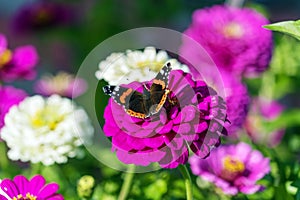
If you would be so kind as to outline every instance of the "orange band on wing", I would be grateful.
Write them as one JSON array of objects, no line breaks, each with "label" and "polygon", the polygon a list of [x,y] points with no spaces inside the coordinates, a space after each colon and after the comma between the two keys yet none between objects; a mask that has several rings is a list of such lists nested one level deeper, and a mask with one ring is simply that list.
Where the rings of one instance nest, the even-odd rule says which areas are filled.
[{"label": "orange band on wing", "polygon": [[132,93],[132,89],[130,88],[120,96],[120,102],[124,104],[127,102],[125,101],[127,96],[128,96]]},{"label": "orange band on wing", "polygon": [[168,90],[165,90],[165,94],[163,95],[161,100],[155,110],[157,113],[159,111],[164,104],[167,98],[168,93],[169,95],[170,90],[166,89]]},{"label": "orange band on wing", "polygon": [[130,109],[126,111],[128,115],[129,114],[131,116],[144,119],[145,118],[145,114],[136,112],[132,110],[130,110]]},{"label": "orange band on wing", "polygon": [[162,89],[165,89],[166,86],[164,81],[156,79],[154,79],[153,82],[154,83],[162,86]]}]

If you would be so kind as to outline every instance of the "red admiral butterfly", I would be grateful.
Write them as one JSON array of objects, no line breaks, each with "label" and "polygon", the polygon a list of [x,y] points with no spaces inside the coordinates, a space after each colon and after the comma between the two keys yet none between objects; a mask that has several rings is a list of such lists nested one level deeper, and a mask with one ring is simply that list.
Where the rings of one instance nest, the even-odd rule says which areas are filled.
[{"label": "red admiral butterfly", "polygon": [[151,89],[147,88],[145,84],[144,85],[143,94],[131,88],[127,88],[120,86],[112,86],[108,85],[103,87],[103,90],[105,94],[109,95],[113,98],[115,102],[122,106],[125,110],[127,114],[131,116],[144,119],[159,112],[162,107],[166,101],[168,95],[171,90],[167,89],[170,71],[172,70],[170,62],[167,62],[163,67],[154,79],[150,88]]}]

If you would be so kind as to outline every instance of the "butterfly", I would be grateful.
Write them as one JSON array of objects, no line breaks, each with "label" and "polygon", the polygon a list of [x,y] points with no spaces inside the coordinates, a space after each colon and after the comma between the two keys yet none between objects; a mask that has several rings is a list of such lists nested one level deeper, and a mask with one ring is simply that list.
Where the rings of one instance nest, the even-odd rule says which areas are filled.
[{"label": "butterfly", "polygon": [[108,85],[103,87],[104,93],[111,96],[115,102],[122,106],[127,114],[131,116],[144,119],[149,117],[159,112],[165,103],[170,92],[168,88],[169,76],[171,70],[172,70],[170,62],[167,62],[153,80],[150,89],[144,83],[143,93],[137,91],[131,88],[127,88],[122,86],[114,86]]}]

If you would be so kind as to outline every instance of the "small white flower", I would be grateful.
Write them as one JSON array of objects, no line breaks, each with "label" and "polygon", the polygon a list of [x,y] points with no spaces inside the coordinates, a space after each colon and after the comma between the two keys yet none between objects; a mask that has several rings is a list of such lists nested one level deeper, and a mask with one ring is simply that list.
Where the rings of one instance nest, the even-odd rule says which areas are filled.
[{"label": "small white flower", "polygon": [[61,97],[57,95],[53,95],[47,98],[43,98],[42,96],[37,95],[32,97],[28,97],[22,101],[19,105],[13,106],[5,116],[5,125],[1,130],[1,137],[6,143],[9,148],[8,157],[12,160],[20,160],[24,162],[29,161],[33,163],[37,163],[40,162],[45,165],[51,165],[55,163],[66,163],[69,157],[75,157],[80,151],[78,147],[82,145],[83,141],[91,142],[94,130],[86,113],[83,109],[75,105],[70,99]]},{"label": "small white flower", "polygon": [[166,62],[170,61],[172,65],[172,69],[180,69],[186,72],[190,72],[187,66],[180,63],[175,59],[170,59],[166,51],[162,50],[158,51],[153,47],[145,47],[144,51],[134,50],[136,51],[128,50],[127,49],[126,53],[113,53],[104,60],[99,63],[99,70],[95,74],[99,80],[103,79],[111,85],[127,84],[134,81],[145,82],[143,81],[148,81],[154,78]]}]

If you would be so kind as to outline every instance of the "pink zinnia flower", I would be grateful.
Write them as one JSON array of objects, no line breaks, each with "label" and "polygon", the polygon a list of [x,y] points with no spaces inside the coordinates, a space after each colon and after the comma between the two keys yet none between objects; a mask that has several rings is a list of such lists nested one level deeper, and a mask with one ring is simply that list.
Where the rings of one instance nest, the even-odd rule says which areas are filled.
[{"label": "pink zinnia flower", "polygon": [[0,131],[4,124],[4,118],[6,114],[9,110],[11,106],[15,105],[22,101],[27,95],[26,92],[20,89],[17,89],[11,86],[0,86]]},{"label": "pink zinnia flower", "polygon": [[247,87],[232,75],[223,71],[221,74],[224,85],[225,93],[225,97],[227,109],[227,116],[228,120],[232,123],[226,123],[225,126],[228,132],[228,135],[236,137],[237,135],[237,131],[240,130],[247,117],[248,109],[250,102],[250,98],[248,92]]},{"label": "pink zinnia flower", "polygon": [[[272,53],[272,32],[261,27],[264,25],[269,24],[269,21],[263,16],[257,12],[249,8],[237,8],[218,5],[210,8],[196,10],[193,15],[192,23],[188,29],[184,33],[193,39],[204,47],[219,68],[226,70],[238,76],[242,75],[247,76],[253,76],[265,71],[269,64]],[[188,42],[183,41],[183,44],[181,48],[182,55],[188,60],[194,57],[201,59],[201,57]]]},{"label": "pink zinnia flower", "polygon": [[24,5],[16,14],[13,20],[13,27],[17,33],[22,33],[28,31],[32,31],[40,29],[48,28],[52,26],[66,24],[71,22],[71,20],[75,17],[73,12],[70,7],[63,4],[51,1],[46,1],[42,0],[24,4]]},{"label": "pink zinnia flower", "polygon": [[9,199],[18,200],[30,199],[45,200],[63,200],[64,198],[61,194],[57,194],[58,188],[59,190],[59,185],[56,183],[52,183],[46,184],[46,182],[43,176],[39,175],[34,176],[34,177],[29,180],[27,180],[25,176],[20,175],[16,175],[13,180],[9,179],[5,179],[1,181],[0,186],[1,190],[0,195],[0,200],[5,200]]},{"label": "pink zinnia flower", "polygon": [[[220,134],[226,134],[226,129],[223,129],[224,123],[226,116],[226,108],[223,99],[211,88],[203,81],[193,81],[191,75],[180,70],[172,70],[169,76],[169,83],[168,87],[171,91],[170,98],[178,103],[172,103],[167,100],[160,112],[146,119],[141,119],[129,116],[124,110],[123,107],[114,102],[111,97],[104,113],[105,123],[103,130],[106,136],[112,138],[112,150],[116,151],[117,157],[123,162],[127,164],[133,164],[146,166],[153,162],[158,162],[162,168],[174,168],[181,164],[186,164],[188,157],[188,147],[201,158],[207,157],[211,148],[220,144]],[[134,82],[127,85],[123,85],[123,87],[130,87],[141,92],[143,88],[143,84],[138,82]]]},{"label": "pink zinnia flower", "polygon": [[53,94],[58,94],[58,95],[71,98],[72,97],[74,98],[79,96],[85,92],[87,88],[87,84],[84,79],[79,78],[75,78],[74,75],[64,72],[59,72],[57,75],[53,76],[52,75],[44,76],[36,83],[35,87],[35,91],[39,94],[46,96],[50,96]]},{"label": "pink zinnia flower", "polygon": [[272,131],[267,131],[267,124],[275,120],[283,113],[284,107],[278,102],[273,100],[269,100],[260,98],[255,98],[257,99],[253,99],[252,106],[251,104],[249,115],[248,115],[245,123],[245,127],[248,134],[255,143],[265,144],[271,147],[278,145],[281,141],[281,140],[285,133],[285,127],[280,128]]},{"label": "pink zinnia flower", "polygon": [[265,176],[270,170],[270,162],[269,158],[265,158],[260,152],[251,148],[251,146],[242,142],[236,145],[220,146],[218,149],[212,150],[210,156],[204,160],[200,159],[196,156],[192,156],[189,161],[193,173],[199,176],[203,179],[213,183],[225,193],[231,195],[235,195],[239,192],[246,194],[252,194],[264,188],[260,185],[257,185],[256,182]]},{"label": "pink zinnia flower", "polygon": [[17,79],[25,79],[29,80],[34,78],[36,74],[35,69],[34,69],[38,61],[38,55],[35,48],[31,45],[20,46],[13,50],[9,49],[8,46],[6,38],[3,34],[0,34],[0,81],[13,81]]}]

